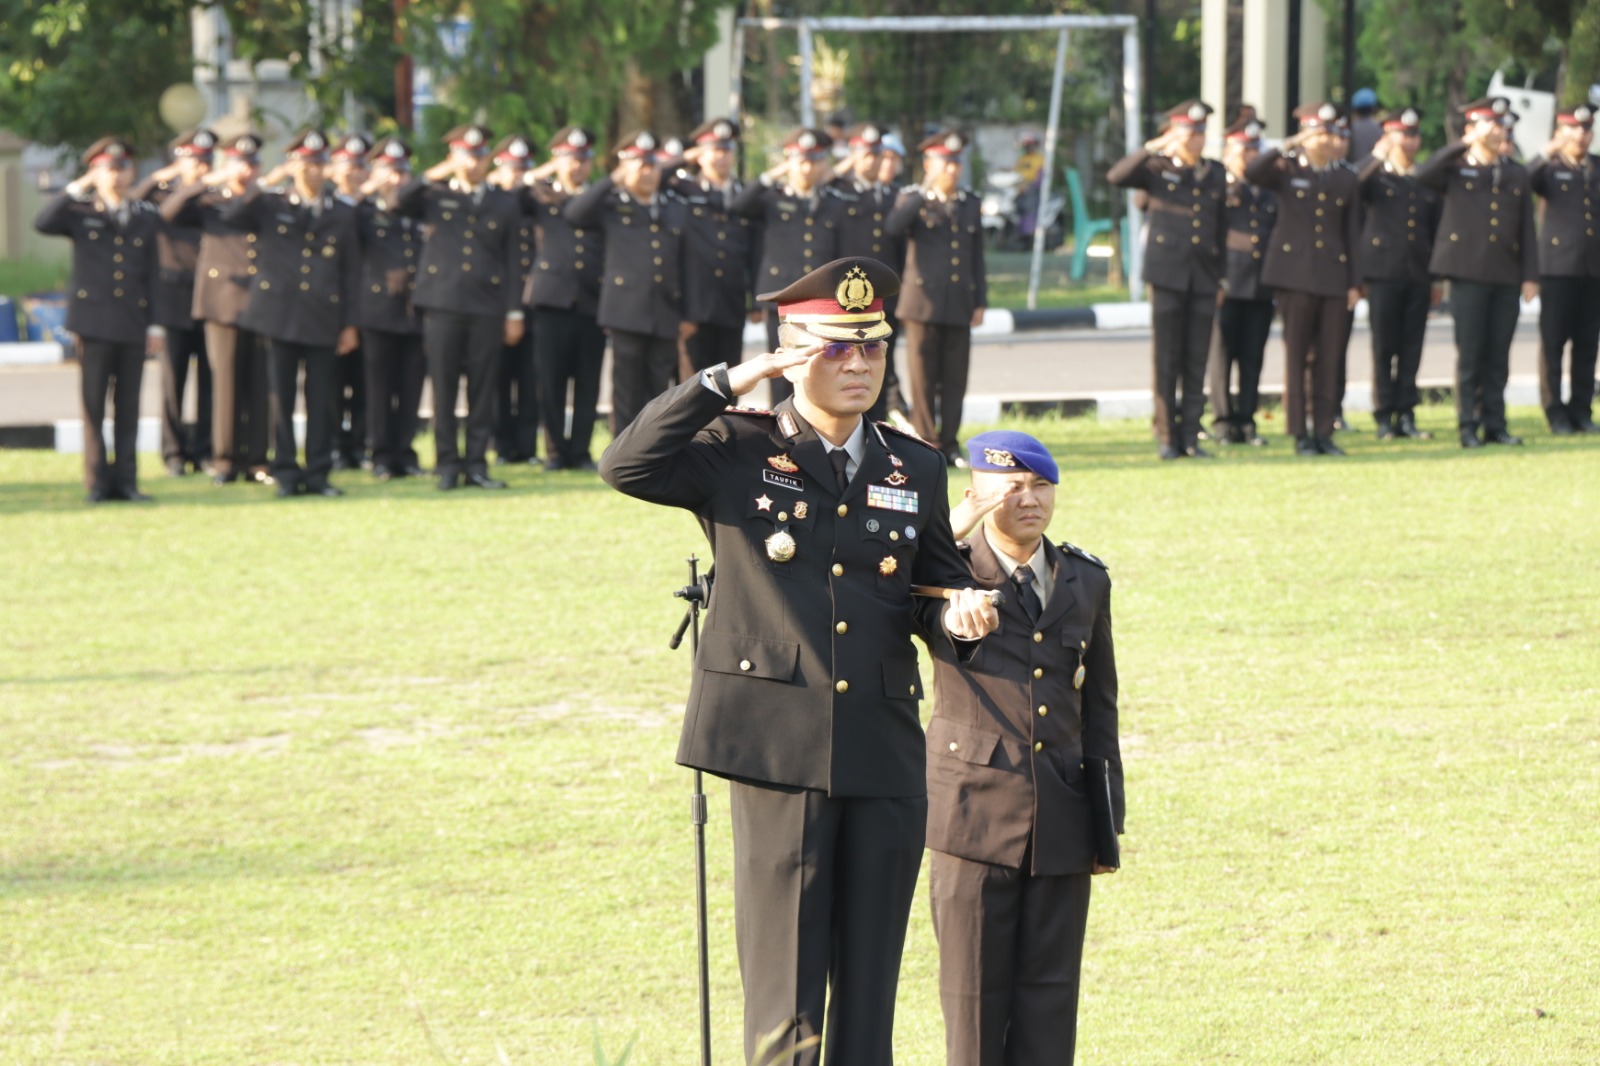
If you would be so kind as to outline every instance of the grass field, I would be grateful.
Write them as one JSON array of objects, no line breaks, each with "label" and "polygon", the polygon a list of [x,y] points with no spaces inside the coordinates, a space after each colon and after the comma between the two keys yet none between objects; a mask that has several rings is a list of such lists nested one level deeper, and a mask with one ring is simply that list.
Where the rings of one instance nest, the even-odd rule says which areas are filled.
[{"label": "grass field", "polygon": [[[690,775],[672,763],[689,662],[668,648],[688,553],[705,549],[690,517],[619,498],[590,475],[512,472],[513,491],[492,495],[343,476],[348,499],[276,501],[266,489],[165,480],[144,457],[153,506],[84,507],[74,458],[0,451],[0,571],[6,580],[0,663],[0,1064],[348,1063],[587,1064],[596,1031],[612,1054],[637,1033],[632,1066],[696,1063]],[[1122,872],[1096,881],[1080,1020],[1081,1064],[1588,1064],[1600,1059],[1600,440],[1549,437],[1520,410],[1527,448],[1463,453],[1446,440],[1387,447],[1347,434],[1348,460],[1295,460],[1283,443],[1202,463],[1158,464],[1143,425],[1072,420],[1030,423],[1064,461],[1054,533],[1106,558],[1114,576],[1129,814]],[[725,789],[712,782],[710,842],[715,1060],[738,1061],[739,1007]],[[919,887],[900,990],[897,1063],[920,1066],[944,1062],[925,878]]]}]

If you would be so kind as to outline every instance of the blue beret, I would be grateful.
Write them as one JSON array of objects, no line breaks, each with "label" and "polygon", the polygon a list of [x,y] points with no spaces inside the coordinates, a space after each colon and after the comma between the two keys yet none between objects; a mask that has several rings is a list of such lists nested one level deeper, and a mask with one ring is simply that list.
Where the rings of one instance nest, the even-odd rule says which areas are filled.
[{"label": "blue beret", "polygon": [[1059,483],[1059,472],[1057,464],[1046,448],[1030,435],[1015,431],[990,431],[970,438],[968,442],[969,466],[973,470],[1003,473],[1017,473],[1024,469],[1044,477],[1052,483]]}]

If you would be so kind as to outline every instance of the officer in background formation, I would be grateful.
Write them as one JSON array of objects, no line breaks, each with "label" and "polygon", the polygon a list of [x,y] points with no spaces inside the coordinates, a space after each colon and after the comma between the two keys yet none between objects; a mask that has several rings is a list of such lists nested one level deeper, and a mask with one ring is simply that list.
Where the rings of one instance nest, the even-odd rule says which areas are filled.
[{"label": "officer in background formation", "polygon": [[[504,489],[505,483],[488,475],[487,454],[493,426],[498,367],[503,346],[517,344],[524,332],[519,237],[523,208],[515,195],[487,185],[491,131],[476,124],[457,127],[446,135],[449,157],[394,194],[392,208],[398,214],[420,220],[428,227],[414,299],[424,318],[424,344],[432,386],[439,490],[452,490],[462,483],[486,489]],[[455,406],[465,374],[468,406],[463,455]]]},{"label": "officer in background formation", "polygon": [[1521,440],[1508,432],[1504,396],[1509,367],[1509,351],[1519,312],[1519,295],[1528,301],[1538,294],[1538,260],[1531,187],[1525,167],[1505,157],[1507,100],[1493,96],[1462,107],[1466,123],[1463,140],[1434,152],[1416,171],[1417,181],[1443,194],[1442,213],[1430,263],[1431,274],[1451,280],[1450,300],[1458,349],[1456,395],[1459,438],[1462,448],[1476,448],[1485,443],[1520,446]]},{"label": "officer in background formation", "polygon": [[[539,465],[537,451],[541,416],[537,380],[537,354],[531,329],[525,327],[518,342],[503,347],[497,382],[494,445],[499,463]],[[527,176],[532,165],[533,149],[531,142],[519,133],[502,138],[494,148],[488,184],[514,196],[522,206],[523,216],[517,228],[516,241],[520,270],[515,282],[519,294],[524,294],[521,307],[525,323],[529,311],[525,295],[534,260],[536,223],[532,204],[527,192]]]},{"label": "officer in background formation", "polygon": [[[888,419],[903,430],[911,430],[908,406],[897,369],[896,354],[902,329],[898,315],[899,292],[885,299],[885,319],[892,330],[885,367],[885,383],[877,401],[869,414],[870,418],[877,421]],[[890,198],[891,203],[896,202],[903,185],[900,179],[904,169],[906,149],[898,135],[886,133],[880,146],[877,180]],[[891,237],[890,257],[884,261],[898,272],[904,273],[906,242],[902,237]]]},{"label": "officer in background formation", "polygon": [[[81,157],[86,172],[42,208],[34,223],[39,233],[69,238],[73,246],[70,291],[65,327],[74,335],[80,369],[85,484],[89,503],[117,500],[141,502],[151,499],[138,489],[136,451],[143,366],[147,350],[160,343],[159,328],[153,324],[151,303],[156,289],[159,267],[157,238],[160,227],[156,212],[147,202],[129,198],[135,157],[129,142],[109,136],[94,143]],[[113,456],[108,462],[103,431],[108,394],[114,405]]]},{"label": "officer in background formation", "polygon": [[[605,347],[605,335],[597,320],[604,252],[602,231],[570,224],[563,213],[568,201],[585,190],[593,165],[594,133],[579,126],[566,126],[549,141],[550,160],[531,171],[527,180],[535,223],[536,258],[523,301],[531,309],[545,434],[545,470],[595,469],[590,450]],[[571,427],[566,426],[565,407],[569,386],[572,394]]]},{"label": "officer in background formation", "polygon": [[[360,346],[349,357],[335,360],[333,377],[335,425],[333,445],[335,469],[356,470],[370,463],[369,447],[370,431],[367,422],[369,407],[366,396],[365,360]],[[361,189],[369,176],[368,157],[372,147],[372,141],[362,133],[349,133],[331,142],[326,173],[335,197],[353,209],[361,200]]]},{"label": "officer in background formation", "polygon": [[1151,287],[1152,342],[1154,371],[1154,420],[1160,459],[1210,458],[1198,443],[1205,403],[1205,378],[1215,313],[1226,284],[1224,253],[1228,224],[1226,171],[1203,156],[1206,122],[1213,109],[1202,101],[1189,100],[1167,111],[1168,130],[1110,168],[1106,179],[1115,186],[1142,190],[1148,196],[1143,277]]},{"label": "officer in background formation", "polygon": [[[1277,149],[1265,150],[1245,170],[1246,180],[1278,194],[1278,214],[1264,262],[1264,274],[1273,281],[1282,315],[1286,360],[1285,419],[1298,455],[1344,455],[1332,439],[1337,412],[1340,363],[1347,347],[1351,312],[1360,297],[1356,257],[1359,238],[1359,180],[1354,172],[1336,163],[1338,109],[1327,103],[1308,103],[1294,110],[1302,130]],[[1307,379],[1310,383],[1311,431],[1307,433]]]},{"label": "officer in background formation", "polygon": [[[1600,237],[1594,215],[1600,210],[1600,159],[1590,153],[1595,112],[1588,106],[1565,109],[1557,116],[1555,133],[1529,171],[1530,185],[1545,202],[1539,245],[1541,312],[1540,396],[1550,430],[1557,435],[1600,432],[1592,417],[1597,351],[1600,346]],[[1571,352],[1565,401],[1562,395],[1562,358],[1570,342]]]},{"label": "officer in background formation", "polygon": [[[159,275],[151,301],[153,322],[165,332],[161,361],[163,389],[161,447],[164,465],[169,476],[179,476],[211,466],[212,379],[202,327],[193,317],[195,277],[202,233],[198,226],[173,224],[162,218],[157,237]],[[210,172],[217,139],[213,131],[203,127],[178,135],[169,145],[172,161],[149,176],[128,195],[132,199],[147,201],[159,208],[181,185],[196,183]],[[196,420],[191,433],[183,419],[184,400],[193,362],[196,385]]]},{"label": "officer in background formation", "polygon": [[758,234],[749,217],[733,212],[733,202],[744,187],[735,175],[740,126],[733,118],[719,118],[703,123],[690,132],[682,159],[695,170],[681,169],[668,176],[666,190],[684,202],[688,210],[683,316],[695,327],[686,342],[689,364],[682,377],[718,364],[736,365],[742,359],[743,331],[751,306]]},{"label": "officer in background formation", "polygon": [[1382,135],[1359,173],[1362,201],[1365,207],[1361,246],[1361,273],[1367,294],[1373,362],[1373,409],[1380,441],[1400,437],[1426,439],[1432,435],[1416,426],[1414,411],[1420,400],[1417,382],[1429,310],[1436,294],[1428,268],[1440,215],[1440,199],[1436,191],[1421,184],[1414,175],[1415,158],[1420,146],[1420,113],[1412,107],[1385,116]]},{"label": "officer in background formation", "polygon": [[907,338],[908,374],[912,405],[911,420],[919,437],[936,444],[952,466],[965,464],[957,440],[968,379],[972,329],[982,324],[988,300],[980,198],[961,186],[961,156],[968,143],[963,133],[944,129],[919,144],[924,166],[923,184],[902,190],[884,226],[888,235],[906,241],[904,269],[898,313]]},{"label": "officer in background formation", "polygon": [[682,317],[688,212],[684,204],[662,190],[657,138],[651,131],[638,131],[624,138],[617,152],[618,164],[612,173],[570,200],[562,210],[572,226],[599,230],[605,239],[598,321],[610,336],[612,352],[612,429],[615,436],[632,423],[646,403],[669,387],[677,369],[679,340],[692,337],[695,325]]},{"label": "officer in background formation", "polygon": [[[1226,129],[1224,162],[1227,178],[1227,228],[1225,258],[1225,296],[1217,312],[1218,326],[1208,371],[1213,412],[1212,439],[1220,444],[1244,443],[1264,447],[1268,441],[1258,433],[1255,417],[1259,404],[1259,384],[1275,309],[1273,291],[1263,278],[1264,253],[1277,216],[1277,197],[1272,191],[1252,186],[1244,177],[1246,169],[1259,156],[1264,123],[1258,119],[1241,117]],[[1235,372],[1237,376],[1237,391],[1231,391]]]}]

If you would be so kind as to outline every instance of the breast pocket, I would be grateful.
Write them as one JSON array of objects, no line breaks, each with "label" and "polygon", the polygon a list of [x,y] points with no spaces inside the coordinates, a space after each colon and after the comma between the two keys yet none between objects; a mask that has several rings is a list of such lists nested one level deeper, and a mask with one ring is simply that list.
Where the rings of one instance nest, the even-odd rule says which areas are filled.
[{"label": "breast pocket", "polygon": [[857,517],[857,531],[868,563],[876,568],[878,592],[887,596],[898,596],[908,589],[911,578],[910,572],[915,552],[916,528],[913,515],[862,505]]},{"label": "breast pocket", "polygon": [[815,569],[816,560],[809,558],[815,551],[812,533],[815,516],[810,502],[779,486],[763,484],[753,490],[745,515],[744,526],[751,550],[758,565],[774,575],[791,580],[799,580]]}]

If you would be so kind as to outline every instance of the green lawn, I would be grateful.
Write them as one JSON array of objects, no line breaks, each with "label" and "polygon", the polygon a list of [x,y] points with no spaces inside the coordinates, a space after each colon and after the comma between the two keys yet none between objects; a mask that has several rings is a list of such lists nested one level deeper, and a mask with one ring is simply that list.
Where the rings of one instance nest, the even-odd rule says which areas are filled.
[{"label": "green lawn", "polygon": [[[0,451],[0,839],[0,1062],[66,1064],[334,1063],[586,1064],[597,1030],[612,1054],[638,1033],[632,1066],[696,1063],[690,775],[672,763],[689,655],[668,651],[689,552],[706,550],[690,517],[617,497],[591,476],[514,471],[512,492],[489,494],[343,476],[348,499],[275,501],[267,489],[164,480],[144,457],[152,506],[83,507],[75,458]],[[1526,409],[1513,421],[1530,445],[1467,454],[1445,440],[1386,447],[1347,433],[1348,460],[1295,460],[1282,444],[1212,461],[1157,464],[1145,425],[1068,420],[1030,423],[1064,461],[1055,532],[1109,560],[1115,591],[1129,811],[1122,872],[1098,880],[1085,968],[1080,1063],[1583,1064],[1600,1060],[1600,581],[1600,439],[1550,439]],[[710,839],[716,1061],[738,1061],[739,1014],[725,789],[712,783]],[[909,936],[899,1003],[897,1063],[944,1062],[924,877]]]}]

